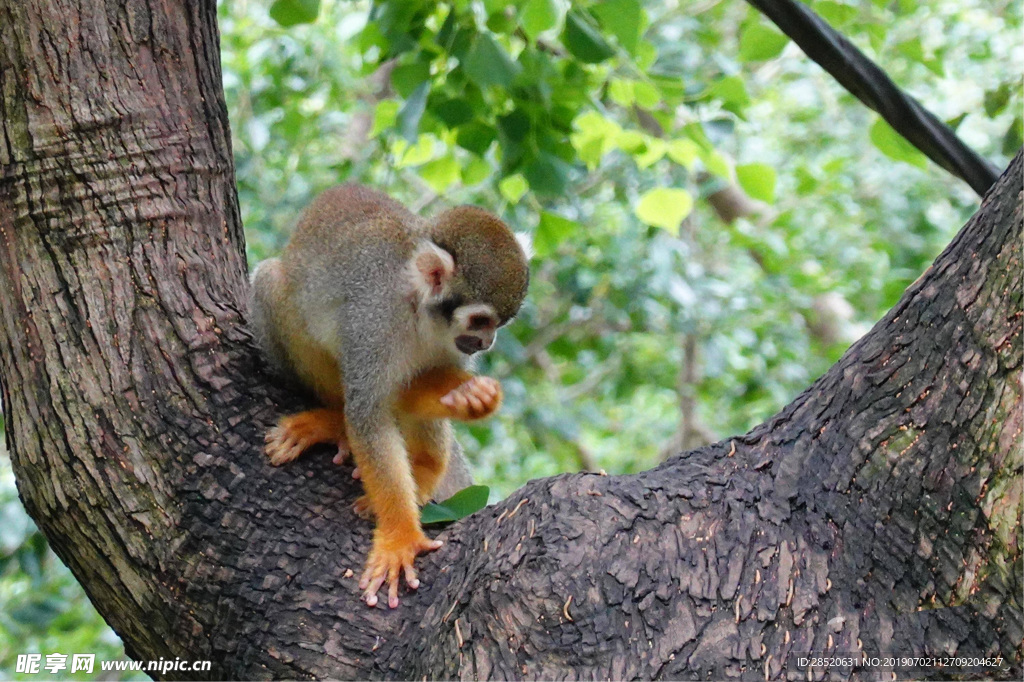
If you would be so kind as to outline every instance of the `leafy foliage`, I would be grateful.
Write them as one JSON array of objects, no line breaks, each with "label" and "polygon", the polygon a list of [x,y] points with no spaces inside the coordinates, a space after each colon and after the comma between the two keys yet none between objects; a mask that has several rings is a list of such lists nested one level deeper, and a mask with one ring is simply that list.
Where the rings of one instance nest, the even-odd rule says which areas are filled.
[{"label": "leafy foliage", "polygon": [[[503,330],[480,370],[503,381],[506,398],[500,416],[459,429],[479,480],[503,496],[528,479],[588,467],[620,473],[647,469],[679,445],[738,434],[771,415],[835,361],[848,345],[894,303],[978,205],[972,193],[919,156],[839,87],[761,16],[741,3],[616,0],[486,0],[361,2],[278,0],[272,4],[225,0],[220,7],[224,82],[232,124],[238,185],[251,263],[279,252],[300,210],[316,192],[345,179],[377,185],[426,215],[458,202],[485,205],[534,238],[531,292],[518,320]],[[990,160],[1002,165],[1022,145],[1020,0],[944,0],[856,3],[816,0],[810,4]],[[3,560],[0,575],[0,670],[9,671],[13,655],[25,649],[111,652],[111,636],[15,504],[8,473],[0,495]],[[680,434],[680,403],[692,404],[694,418]]]},{"label": "leafy foliage", "polygon": [[421,522],[425,525],[452,522],[473,514],[486,506],[490,492],[488,486],[474,485],[461,490],[442,502],[438,503],[431,503],[424,506],[421,513]]}]

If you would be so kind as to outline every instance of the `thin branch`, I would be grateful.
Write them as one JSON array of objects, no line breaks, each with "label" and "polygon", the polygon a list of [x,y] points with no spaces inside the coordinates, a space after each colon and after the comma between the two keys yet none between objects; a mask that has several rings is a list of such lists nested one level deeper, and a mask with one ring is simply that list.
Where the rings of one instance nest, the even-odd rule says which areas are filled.
[{"label": "thin branch", "polygon": [[909,142],[940,166],[969,184],[982,197],[998,178],[998,170],[970,148],[948,127],[913,98],[905,93],[875,64],[857,48],[810,9],[794,0],[747,0],[804,50],[807,55],[826,70],[846,89],[870,108],[879,113],[886,122]]}]

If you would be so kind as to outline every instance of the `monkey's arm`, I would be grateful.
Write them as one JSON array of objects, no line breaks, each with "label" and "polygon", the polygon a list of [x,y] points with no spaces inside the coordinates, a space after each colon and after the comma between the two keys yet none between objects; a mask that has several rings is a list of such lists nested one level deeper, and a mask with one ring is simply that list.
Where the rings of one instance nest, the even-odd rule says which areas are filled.
[{"label": "monkey's arm", "polygon": [[[414,378],[396,400],[396,413],[400,416],[409,416],[419,420],[455,419],[462,421],[477,420],[491,415],[501,405],[502,393],[500,383],[489,377],[475,376],[457,367],[445,367],[430,370]],[[266,435],[266,452],[272,465],[279,466],[295,459],[306,450],[319,443],[331,443],[338,445],[339,453],[335,458],[336,464],[344,461],[349,454],[343,410],[336,408],[326,408],[306,411],[282,418]]]},{"label": "monkey's arm", "polygon": [[496,411],[501,404],[503,395],[500,383],[493,378],[473,375],[457,366],[445,366],[431,369],[416,376],[400,394],[396,402],[396,413],[409,415],[419,419],[454,419],[462,421],[470,421],[487,417]]},{"label": "monkey's arm", "polygon": [[398,335],[392,344],[381,343],[377,326],[393,330],[402,329],[401,307],[369,299],[355,302],[341,328],[343,350],[338,358],[345,384],[345,417],[348,442],[361,475],[368,505],[376,517],[373,543],[359,584],[367,604],[373,606],[378,602],[377,591],[386,583],[388,587],[388,605],[393,608],[397,606],[400,574],[411,588],[415,589],[419,584],[413,564],[416,555],[439,547],[442,543],[428,539],[420,526],[416,484],[408,450],[396,420],[393,402],[404,381],[396,372],[403,355],[409,352]]}]

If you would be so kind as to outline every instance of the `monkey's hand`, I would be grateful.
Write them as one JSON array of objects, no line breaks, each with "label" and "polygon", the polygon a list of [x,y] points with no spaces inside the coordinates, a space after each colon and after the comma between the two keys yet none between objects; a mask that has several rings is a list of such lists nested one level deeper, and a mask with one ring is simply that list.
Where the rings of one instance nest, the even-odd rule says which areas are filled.
[{"label": "monkey's hand", "polygon": [[388,604],[390,608],[395,608],[399,605],[398,592],[400,572],[404,574],[409,589],[417,589],[420,585],[413,563],[416,556],[421,553],[438,549],[443,543],[437,540],[430,540],[418,528],[413,532],[383,532],[378,528],[374,536],[373,545],[368,557],[365,569],[359,583],[366,605],[373,607],[378,603],[377,592],[386,581],[388,588]]},{"label": "monkey's hand", "polygon": [[450,411],[450,418],[463,421],[477,420],[488,416],[495,412],[502,402],[503,394],[500,382],[490,377],[484,376],[474,376],[441,397],[439,402]]},{"label": "monkey's hand", "polygon": [[501,384],[493,378],[473,375],[457,367],[444,366],[431,369],[415,377],[407,388],[399,394],[395,407],[398,413],[426,420],[439,419],[453,419],[463,421],[477,420],[489,416],[498,409],[502,400]]},{"label": "monkey's hand", "polygon": [[273,466],[280,466],[297,458],[302,452],[315,444],[329,442],[338,443],[339,453],[335,460],[337,461],[349,452],[345,429],[344,412],[337,410],[319,409],[304,412],[282,418],[276,427],[269,430],[265,438],[265,450]]}]

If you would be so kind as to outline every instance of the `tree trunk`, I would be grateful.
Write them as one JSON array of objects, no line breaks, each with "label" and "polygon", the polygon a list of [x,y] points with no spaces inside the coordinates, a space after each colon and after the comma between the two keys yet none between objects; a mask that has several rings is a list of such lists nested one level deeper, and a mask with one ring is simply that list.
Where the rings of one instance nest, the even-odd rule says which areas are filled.
[{"label": "tree trunk", "polygon": [[[445,547],[417,561],[426,584],[394,611],[362,605],[356,583],[372,529],[349,508],[359,486],[326,455],[313,455],[278,470],[261,455],[262,435],[281,412],[297,408],[296,398],[267,383],[244,329],[245,267],[219,68],[215,2],[0,1],[0,366],[8,439],[20,494],[33,517],[135,658],[212,659],[211,678],[558,678],[807,677],[795,654],[1002,655],[1001,675],[1019,674],[1022,653],[1021,452],[1021,156],[1016,159],[969,224],[892,311],[827,373],[777,416],[746,435],[673,458],[655,470],[632,476],[567,475],[532,482],[506,500],[444,530]],[[949,671],[925,666],[919,675],[947,677]]]}]

